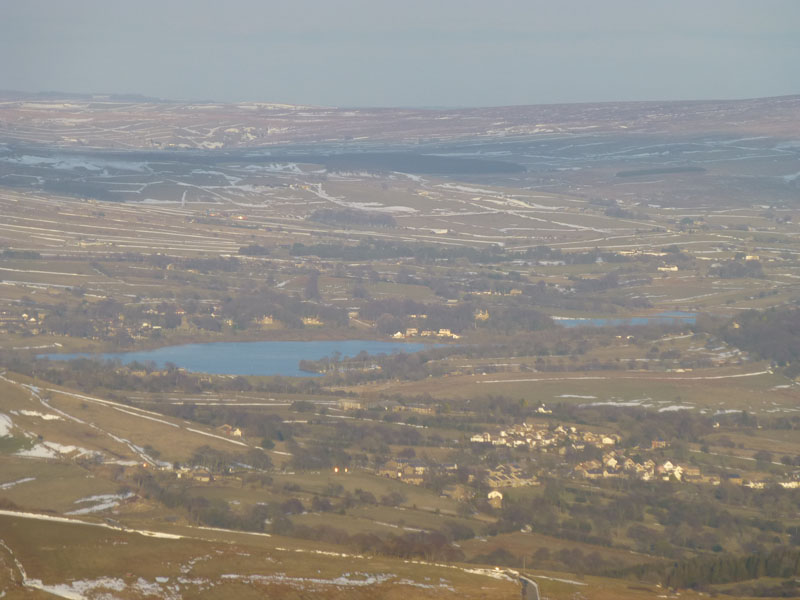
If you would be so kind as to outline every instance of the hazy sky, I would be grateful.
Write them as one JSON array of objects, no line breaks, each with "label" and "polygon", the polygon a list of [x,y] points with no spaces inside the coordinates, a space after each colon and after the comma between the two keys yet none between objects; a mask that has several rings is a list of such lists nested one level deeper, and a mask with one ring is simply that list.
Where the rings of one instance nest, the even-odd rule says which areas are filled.
[{"label": "hazy sky", "polygon": [[0,90],[137,93],[171,99],[252,100],[336,106],[476,106],[617,100],[742,98],[800,93],[800,0],[282,0],[0,0]]}]

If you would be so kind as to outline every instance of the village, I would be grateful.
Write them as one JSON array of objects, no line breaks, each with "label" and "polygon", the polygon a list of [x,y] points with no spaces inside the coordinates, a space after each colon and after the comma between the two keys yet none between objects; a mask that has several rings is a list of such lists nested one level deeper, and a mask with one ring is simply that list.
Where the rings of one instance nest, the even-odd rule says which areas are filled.
[{"label": "village", "polygon": [[[552,428],[546,425],[540,425],[528,423],[521,423],[501,431],[495,436],[487,432],[473,435],[469,440],[473,443],[514,448],[526,447],[530,449],[545,452],[554,451],[562,455],[566,454],[570,448],[574,451],[582,451],[588,446],[603,448],[617,445],[621,440],[621,436],[614,434],[600,434],[589,431],[581,431],[574,427],[565,427],[560,424]],[[550,410],[543,406],[536,410],[546,415]]]},{"label": "village", "polygon": [[[649,448],[632,448],[627,452],[618,447],[622,440],[619,435],[580,430],[576,427],[559,424],[554,426],[542,425],[524,422],[502,430],[497,435],[486,432],[470,436],[471,443],[557,454],[561,456],[574,456],[592,448],[603,453],[601,457],[580,461],[572,467],[571,474],[575,478],[587,480],[624,479],[643,481],[667,481],[719,485],[723,482],[755,489],[763,489],[769,485],[770,481],[746,479],[736,472],[726,472],[721,475],[703,473],[698,466],[647,454],[668,448],[670,444],[663,440],[652,440]],[[520,469],[501,465],[489,472],[488,482],[491,487],[516,487],[522,485],[538,485],[536,478],[519,477]],[[800,488],[800,474],[788,480],[774,482],[784,489]],[[548,412],[543,406],[538,408],[538,412]]]}]

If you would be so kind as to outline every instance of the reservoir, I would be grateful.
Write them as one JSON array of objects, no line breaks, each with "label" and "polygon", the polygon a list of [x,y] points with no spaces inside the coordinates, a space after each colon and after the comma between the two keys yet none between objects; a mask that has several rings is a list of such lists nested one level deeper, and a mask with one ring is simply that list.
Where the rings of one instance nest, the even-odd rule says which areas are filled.
[{"label": "reservoir", "polygon": [[[152,350],[114,353],[86,354],[43,354],[38,357],[54,360],[69,360],[79,358],[120,361],[121,364],[153,362],[159,369],[170,363],[189,371],[223,375],[275,375],[309,377],[319,375],[299,370],[300,360],[318,360],[339,353],[343,357],[352,357],[362,352],[370,354],[412,353],[434,347],[438,344],[412,343],[368,340],[347,340],[343,341],[275,341],[253,342],[221,342],[190,344],[164,347]],[[556,324],[564,327],[663,324],[669,325],[694,324],[696,313],[670,312],[656,315],[626,318],[604,317],[591,318],[553,317]]]},{"label": "reservoir", "polygon": [[143,363],[150,361],[162,369],[167,362],[192,372],[200,372],[212,374],[253,375],[314,376],[314,374],[300,371],[298,367],[300,360],[318,360],[338,352],[344,357],[351,357],[363,352],[370,354],[411,353],[430,348],[432,344],[358,340],[340,341],[284,341],[250,342],[216,342],[164,347],[153,350],[130,352],[91,354],[44,354],[39,357],[54,360],[69,360],[79,358],[88,358],[102,360],[119,360],[123,365],[136,361]]}]

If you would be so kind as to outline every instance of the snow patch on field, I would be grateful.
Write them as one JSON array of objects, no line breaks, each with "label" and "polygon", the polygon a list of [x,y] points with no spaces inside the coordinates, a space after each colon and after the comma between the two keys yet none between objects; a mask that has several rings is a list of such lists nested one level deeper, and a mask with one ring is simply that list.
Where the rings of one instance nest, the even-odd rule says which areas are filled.
[{"label": "snow patch on field", "polygon": [[[119,530],[121,527],[100,523],[88,522],[77,519],[37,513],[14,511],[0,509],[0,515],[8,516],[16,518],[32,519],[37,520],[71,524],[88,526],[114,530]],[[175,540],[185,538],[182,535],[144,530],[124,528],[125,531],[150,537]]]},{"label": "snow patch on field", "polygon": [[124,494],[104,494],[92,496],[76,500],[74,504],[92,503],[92,505],[64,513],[67,515],[80,515],[93,513],[111,509],[119,506],[120,502],[134,496],[133,492],[129,492]]},{"label": "snow patch on field", "polygon": [[484,188],[480,188],[476,187],[453,184],[449,183],[441,184],[435,186],[445,189],[468,193],[476,194],[481,194],[495,196],[497,195],[497,191]]},{"label": "snow patch on field", "polygon": [[658,413],[667,412],[671,412],[683,410],[691,410],[695,407],[691,406],[679,405],[670,405],[668,406],[662,407],[658,409]]},{"label": "snow patch on field", "polygon": [[4,490],[9,489],[19,484],[28,482],[33,481],[37,478],[31,477],[26,477],[13,481],[1,484],[0,485],[0,490]]},{"label": "snow patch on field", "polygon": [[283,574],[267,575],[251,575],[225,574],[221,575],[221,579],[236,579],[254,582],[295,584],[299,584],[303,587],[309,584],[359,587],[383,583],[397,577],[393,574],[381,574],[373,575],[362,573],[346,573],[336,578],[332,579],[294,577],[287,576]]},{"label": "snow patch on field", "polygon": [[322,184],[310,185],[307,190],[322,199],[343,207],[360,210],[377,212],[398,213],[417,213],[416,209],[405,206],[387,206],[374,202],[356,202],[346,201],[329,194],[322,188]]},{"label": "snow patch on field", "polygon": [[361,559],[365,557],[360,555],[356,555],[345,553],[319,550],[298,548],[292,549],[276,546],[274,550],[289,552],[317,554],[327,556],[345,558],[357,558]]},{"label": "snow patch on field", "polygon": [[37,579],[26,579],[23,584],[27,587],[34,588],[68,600],[87,600],[91,598],[114,598],[113,592],[119,593],[132,590],[148,597],[156,597],[169,600],[178,600],[181,596],[170,589],[166,589],[157,583],[148,581],[140,577],[136,582],[129,586],[121,578],[102,577],[94,580],[76,580],[68,583],[48,585]]},{"label": "snow patch on field", "polygon": [[581,405],[581,407],[595,407],[600,406],[623,407],[638,407],[643,405],[643,400],[616,401],[609,401],[595,402]]},{"label": "snow patch on field", "polygon": [[418,175],[408,173],[396,172],[400,175],[402,175],[415,182],[420,184],[425,183],[424,179]]},{"label": "snow patch on field", "polygon": [[303,174],[303,172],[296,163],[269,163],[264,165],[253,164],[247,165],[243,167],[243,170],[253,172],[287,173],[298,174]]},{"label": "snow patch on field", "polygon": [[511,577],[506,573],[498,569],[472,568],[462,568],[461,570],[467,573],[486,576],[496,579],[501,580],[512,581]]},{"label": "snow patch on field", "polygon": [[359,210],[379,212],[398,213],[417,213],[416,209],[410,207],[397,205],[389,206],[374,202],[343,202],[340,204],[346,204],[348,207]]},{"label": "snow patch on field", "polygon": [[139,461],[135,460],[115,459],[107,459],[109,460],[104,460],[103,464],[113,464],[123,466],[135,466],[139,465]]},{"label": "snow patch on field", "polygon": [[0,412],[0,437],[5,437],[10,436],[11,429],[13,425],[12,419],[6,415]]},{"label": "snow patch on field", "polygon": [[453,591],[452,587],[446,582],[438,584],[429,584],[416,582],[408,579],[398,579],[396,574],[388,573],[372,574],[357,572],[355,573],[345,573],[338,577],[330,579],[297,577],[291,577],[281,573],[270,575],[255,575],[223,574],[220,579],[227,580],[237,580],[252,583],[276,583],[288,585],[300,589],[308,589],[317,586],[354,587],[364,587],[378,585],[388,582],[397,585],[404,585],[429,589],[438,588],[447,589]]},{"label": "snow patch on field", "polygon": [[45,413],[41,413],[36,411],[26,410],[21,410],[19,411],[11,411],[24,416],[33,417],[38,417],[44,420],[62,420],[62,417],[58,415]]},{"label": "snow patch on field", "polygon": [[19,450],[15,455],[32,458],[52,458],[69,457],[73,458],[91,454],[94,452],[81,447],[70,445],[64,445],[54,442],[41,442],[29,449]]}]

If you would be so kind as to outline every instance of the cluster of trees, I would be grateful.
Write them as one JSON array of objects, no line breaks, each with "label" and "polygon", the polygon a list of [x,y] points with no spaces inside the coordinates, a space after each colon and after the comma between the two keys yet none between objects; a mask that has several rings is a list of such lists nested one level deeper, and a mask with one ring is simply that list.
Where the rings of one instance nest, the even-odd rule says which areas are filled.
[{"label": "cluster of trees", "polygon": [[292,442],[288,447],[292,455],[289,464],[292,469],[299,471],[324,470],[337,466],[342,468],[351,466],[351,455],[343,449],[341,443],[318,443],[310,442],[302,446]]},{"label": "cluster of trees", "polygon": [[508,305],[493,307],[489,312],[489,319],[484,321],[476,321],[475,315],[480,305],[470,302],[464,302],[454,306],[417,302],[407,299],[390,298],[369,301],[359,310],[359,315],[363,318],[375,321],[378,333],[391,334],[397,331],[402,331],[411,326],[436,331],[440,329],[448,329],[454,333],[460,333],[470,328],[481,327],[494,331],[506,333],[541,330],[555,325],[550,317],[533,308],[522,303],[512,303]]},{"label": "cluster of trees", "polygon": [[[559,480],[548,480],[538,495],[525,498],[505,498],[497,526],[497,531],[512,531],[528,526],[539,532],[566,539],[608,546],[613,538],[612,529],[623,529],[633,547],[642,552],[669,557],[679,557],[689,552],[723,552],[726,542],[740,544],[755,552],[764,552],[763,541],[768,540],[779,543],[786,540],[800,546],[798,527],[784,522],[779,515],[792,514],[800,505],[800,494],[777,487],[758,491],[724,484],[715,489],[695,485],[692,495],[678,495],[669,483],[616,482],[599,486],[617,488],[609,493],[568,488]],[[750,516],[730,507],[743,506],[759,507],[763,516]],[[660,528],[646,523],[653,520]]]},{"label": "cluster of trees", "polygon": [[312,212],[306,220],[333,225],[347,226],[351,225],[373,227],[383,227],[394,228],[397,224],[393,216],[387,213],[375,212],[345,208],[341,209],[331,208],[320,208]]},{"label": "cluster of trees", "polygon": [[704,588],[710,585],[729,583],[757,579],[762,577],[779,578],[790,578],[800,575],[800,550],[783,547],[779,547],[767,552],[762,552],[744,555],[727,555],[678,561],[667,565],[660,564],[642,565],[626,570],[627,573],[648,580],[655,580],[673,589],[690,588]]},{"label": "cluster of trees", "polygon": [[590,511],[584,511],[582,505],[571,501],[562,484],[552,479],[543,486],[542,493],[528,498],[504,499],[499,519],[492,528],[498,533],[517,531],[527,526],[540,533],[574,541],[578,541],[603,546],[610,546],[608,515],[593,510],[599,507],[593,504]]},{"label": "cluster of trees", "polygon": [[[536,356],[535,369],[541,371],[561,371],[569,369],[601,370],[620,369],[620,363],[613,361],[602,362],[597,359],[581,363],[575,362],[590,349],[600,344],[613,344],[617,334],[633,334],[643,343],[675,330],[676,325],[658,324],[635,326],[580,328],[565,328],[555,326],[550,318],[534,309],[512,306],[498,308],[489,320],[474,325],[489,332],[503,332],[512,337],[506,337],[502,342],[478,344],[448,345],[432,348],[412,354],[372,355],[363,352],[353,358],[329,357],[316,361],[302,361],[303,370],[318,373],[328,373],[328,377],[322,382],[326,385],[361,382],[395,378],[413,380],[447,373],[449,368],[445,359],[452,356],[475,358],[506,356],[510,358]],[[404,331],[404,325],[415,323],[400,320],[395,328],[388,328],[387,332]],[[493,367],[480,367],[481,371],[490,372]],[[640,363],[633,363],[634,368],[642,368]]]},{"label": "cluster of trees", "polygon": [[291,256],[316,256],[323,259],[334,259],[351,261],[378,260],[402,258],[413,258],[423,262],[456,260],[464,259],[474,264],[489,264],[510,260],[501,247],[493,245],[487,248],[480,249],[464,246],[439,246],[420,244],[412,244],[375,240],[365,240],[356,245],[334,243],[306,245],[298,242],[293,244],[289,249]]},{"label": "cluster of trees", "polygon": [[269,315],[285,324],[288,328],[303,328],[303,317],[317,317],[327,324],[338,326],[346,326],[349,321],[346,310],[312,301],[319,295],[316,286],[318,273],[312,272],[309,276],[309,283],[306,287],[306,296],[310,300],[303,300],[285,293],[266,287],[224,299],[213,315],[205,315],[205,319],[210,319],[208,323],[197,322],[198,326],[209,328],[212,323],[221,330],[223,321],[230,318],[235,328],[244,330],[251,326],[254,321],[263,316]]},{"label": "cluster of trees", "polygon": [[197,422],[213,427],[218,427],[225,424],[240,428],[247,433],[248,437],[262,440],[262,447],[267,445],[264,440],[277,441],[287,441],[292,439],[294,432],[293,425],[284,422],[278,415],[266,413],[255,410],[233,406],[219,406],[197,405],[193,403],[173,404],[166,403],[155,406],[164,415]]},{"label": "cluster of trees", "polygon": [[241,267],[241,261],[234,257],[219,256],[197,257],[180,257],[158,253],[150,254],[131,252],[116,252],[106,255],[97,255],[96,259],[91,262],[92,267],[105,272],[106,267],[102,261],[111,261],[117,263],[130,263],[145,264],[156,268],[153,271],[157,277],[164,277],[163,270],[194,270],[205,273],[216,271],[234,272]]},{"label": "cluster of trees", "polygon": [[783,581],[777,582],[770,580],[765,581],[757,580],[747,583],[731,586],[727,589],[725,593],[732,596],[745,597],[794,598],[800,597],[800,579],[792,578]]},{"label": "cluster of trees", "polygon": [[307,526],[292,523],[290,519],[284,518],[274,523],[272,529],[273,533],[340,545],[362,554],[379,554],[407,559],[418,558],[430,561],[438,561],[455,562],[464,560],[464,554],[453,542],[457,539],[464,539],[464,536],[473,537],[475,532],[466,533],[463,527],[456,523],[446,523],[442,531],[411,532],[399,535],[395,534],[379,535],[372,533],[360,533],[350,534],[344,530],[325,525]]},{"label": "cluster of trees", "polygon": [[388,456],[390,446],[419,446],[440,447],[444,446],[444,441],[438,433],[423,429],[408,427],[393,427],[387,424],[377,423],[358,423],[352,422],[343,423],[339,422],[333,425],[329,435],[321,439],[322,443],[341,444],[353,446],[366,452],[379,455],[378,461],[382,453]]},{"label": "cluster of trees", "polygon": [[399,317],[405,317],[412,314],[427,314],[427,310],[433,306],[406,298],[385,298],[387,299],[372,300],[365,303],[359,310],[359,317],[370,320],[376,320],[385,313]]},{"label": "cluster of trees", "polygon": [[475,358],[501,355],[510,357],[533,356],[581,356],[593,348],[613,345],[618,336],[633,336],[637,345],[651,342],[685,327],[679,324],[663,323],[651,323],[646,325],[626,325],[599,327],[577,327],[573,328],[551,327],[506,338],[493,344],[472,344],[461,349],[462,354]]},{"label": "cluster of trees", "polygon": [[[370,381],[374,381],[390,379],[401,379],[413,381],[424,379],[437,370],[429,363],[435,350],[430,350],[411,354],[406,353],[371,355],[363,353],[339,363],[331,362],[328,366],[329,370],[322,383],[327,386],[342,384],[348,385]],[[302,366],[307,370],[318,370],[320,362],[304,361]]]},{"label": "cluster of trees", "polygon": [[612,291],[627,285],[637,285],[642,283],[642,279],[633,280],[618,271],[596,278],[571,278],[570,287],[559,287],[548,285],[541,281],[534,284],[515,285],[522,293],[518,300],[533,306],[544,306],[567,310],[599,312],[608,314],[616,312],[620,307],[628,309],[651,308],[651,303],[645,298],[629,296],[625,294],[613,294]]},{"label": "cluster of trees", "polygon": [[51,307],[39,326],[42,333],[88,338],[111,338],[118,335],[123,326],[130,328],[141,328],[146,322],[151,328],[157,326],[162,329],[173,329],[179,326],[182,320],[175,305],[163,302],[155,306],[139,304],[124,305],[110,297],[96,302],[82,301],[76,305],[59,304]]},{"label": "cluster of trees", "polygon": [[[149,473],[140,472],[134,478],[137,492],[140,496],[159,501],[169,508],[184,508],[195,522],[209,526],[259,532],[268,531],[277,534],[336,544],[364,554],[380,554],[404,558],[421,558],[427,560],[456,561],[464,560],[464,553],[452,543],[457,540],[474,537],[474,531],[456,522],[444,522],[441,531],[412,532],[399,535],[378,535],[371,533],[350,534],[346,531],[325,525],[311,527],[293,523],[289,516],[305,512],[306,508],[298,498],[292,498],[280,503],[258,504],[238,512],[233,511],[228,503],[221,499],[210,500],[200,495],[192,493],[190,485]],[[377,502],[372,494],[361,490],[345,498],[350,504]],[[313,496],[310,509],[324,512],[332,509],[330,500],[321,496]],[[403,499],[388,494],[380,502],[394,506]],[[213,458],[208,458],[207,463],[216,464]],[[203,456],[211,456],[209,452],[203,451]]]},{"label": "cluster of trees", "polygon": [[622,408],[610,406],[580,407],[569,404],[560,404],[557,408],[558,418],[581,423],[603,422],[613,423],[616,428],[624,433],[623,445],[629,448],[650,446],[652,440],[665,440],[687,442],[701,442],[704,436],[714,431],[714,417],[687,411],[675,411],[655,412],[643,408],[629,407]]},{"label": "cluster of trees", "polygon": [[269,248],[258,244],[251,244],[246,246],[240,247],[238,253],[244,256],[268,256],[271,252]]},{"label": "cluster of trees", "polygon": [[[345,326],[348,322],[346,310],[314,302],[300,301],[295,297],[267,287],[260,289],[255,289],[235,297],[225,296],[217,306],[190,298],[180,303],[163,301],[156,304],[148,303],[122,303],[110,298],[95,302],[82,301],[76,305],[60,304],[42,308],[48,312],[41,324],[42,333],[111,340],[123,346],[132,343],[128,330],[136,330],[139,334],[144,326],[150,334],[179,327],[182,322],[182,313],[198,328],[220,332],[227,321],[232,322],[235,328],[244,329],[250,327],[255,319],[269,315],[293,328],[303,328],[302,318],[314,316],[337,326]],[[186,259],[184,267],[212,271],[227,266],[235,267],[234,259]],[[156,263],[166,257],[155,256]]]},{"label": "cluster of trees", "polygon": [[[221,331],[226,322],[232,322],[235,328],[245,330],[257,319],[269,314],[291,328],[303,328],[303,317],[317,317],[327,324],[345,327],[348,323],[347,310],[311,301],[319,297],[318,289],[314,294],[318,273],[311,272],[308,282],[314,286],[307,286],[306,296],[309,300],[301,301],[297,298],[268,287],[252,290],[234,297],[227,296],[216,306],[190,299],[179,305],[174,302],[163,301],[155,305],[142,303],[123,304],[110,298],[95,302],[82,301],[75,305],[60,304],[50,307],[40,326],[42,332],[76,337],[112,340],[123,346],[133,343],[129,330],[141,334],[144,327],[151,336],[164,330],[175,329],[182,324],[181,312],[198,328],[213,331]],[[217,269],[222,264],[228,264],[227,259],[218,259],[214,265],[195,265],[199,268]],[[188,269],[194,259],[186,259]]]},{"label": "cluster of trees", "polygon": [[238,530],[263,532],[270,517],[277,514],[282,515],[279,505],[271,510],[266,506],[257,504],[245,511],[239,512],[232,511],[228,502],[221,498],[210,499],[192,492],[192,487],[190,483],[157,474],[139,472],[134,476],[133,481],[137,493],[142,497],[158,501],[168,508],[185,510],[192,521],[199,524],[215,527]]},{"label": "cluster of trees", "polygon": [[[450,261],[464,259],[473,264],[484,264],[489,265],[519,261],[562,263],[568,265],[590,265],[598,262],[613,263],[629,263],[635,260],[654,261],[653,257],[633,257],[597,249],[584,252],[566,252],[546,246],[539,246],[523,251],[504,250],[501,246],[493,245],[480,249],[463,246],[445,246],[426,244],[408,244],[397,242],[369,239],[355,245],[340,243],[321,243],[309,245],[295,243],[289,249],[291,256],[317,256],[324,259],[355,260],[378,260],[402,258],[413,258],[422,262],[441,261]],[[313,214],[323,211],[328,212],[339,212],[332,209],[320,209]]]},{"label": "cluster of trees", "polygon": [[743,312],[727,323],[720,333],[724,340],[729,343],[754,354],[760,358],[774,361],[781,366],[800,362],[800,307],[782,307],[761,311],[752,310]]},{"label": "cluster of trees", "polygon": [[[128,261],[137,262],[144,262],[160,269],[167,269],[189,271],[195,271],[206,274],[213,272],[225,272],[229,273],[236,272],[241,266],[241,262],[235,257],[214,256],[204,257],[189,257],[183,258],[161,254],[140,255],[136,254],[128,254],[121,258]],[[114,257],[116,261],[120,257]]]},{"label": "cluster of trees", "polygon": [[523,253],[518,253],[514,254],[514,258],[522,258],[535,261],[543,261],[557,263],[563,263],[567,265],[585,265],[594,264],[600,261],[608,263],[625,263],[633,261],[633,257],[619,254],[612,252],[604,252],[598,249],[582,252],[565,252],[558,248],[554,249],[548,246],[542,245],[530,248]]},{"label": "cluster of trees", "polygon": [[470,562],[481,564],[500,565],[515,568],[535,566],[539,571],[546,566],[560,570],[580,574],[588,573],[597,574],[602,574],[618,562],[613,558],[605,558],[599,551],[584,552],[578,548],[563,548],[557,551],[552,551],[546,547],[541,547],[528,556],[519,556],[501,546],[489,552],[480,554],[473,557]]},{"label": "cluster of trees", "polygon": [[760,261],[756,260],[739,261],[735,260],[729,260],[712,267],[709,270],[709,275],[725,279],[734,278],[762,278],[765,276]]},{"label": "cluster of trees", "polygon": [[591,293],[603,291],[619,287],[619,278],[617,272],[611,272],[600,277],[594,278],[569,277],[574,290],[579,293]]},{"label": "cluster of trees", "polygon": [[615,204],[614,206],[610,206],[604,210],[605,216],[623,219],[649,219],[649,216],[645,213],[631,210],[623,208]]},{"label": "cluster of trees", "polygon": [[272,462],[269,456],[262,450],[254,448],[245,453],[233,453],[220,451],[206,445],[198,448],[194,451],[189,460],[189,464],[195,467],[203,467],[214,473],[223,473],[243,468],[264,471],[272,468]]},{"label": "cluster of trees", "polygon": [[39,252],[31,250],[20,250],[4,249],[0,254],[0,258],[9,259],[41,259],[41,256]]},{"label": "cluster of trees", "polygon": [[476,325],[494,332],[510,335],[525,332],[537,331],[555,327],[553,320],[547,315],[531,307],[520,304],[514,304],[507,306],[498,307],[490,311],[490,318],[485,321],[477,321]]},{"label": "cluster of trees", "polygon": [[[464,303],[450,307],[437,304],[416,302],[410,299],[392,298],[368,301],[359,311],[359,317],[374,321],[379,333],[391,334],[397,331],[403,331],[409,326],[437,331],[442,328],[447,328],[454,332],[460,332],[472,326],[474,322],[474,306],[470,303]],[[410,315],[417,315],[413,318],[409,318]]]}]

